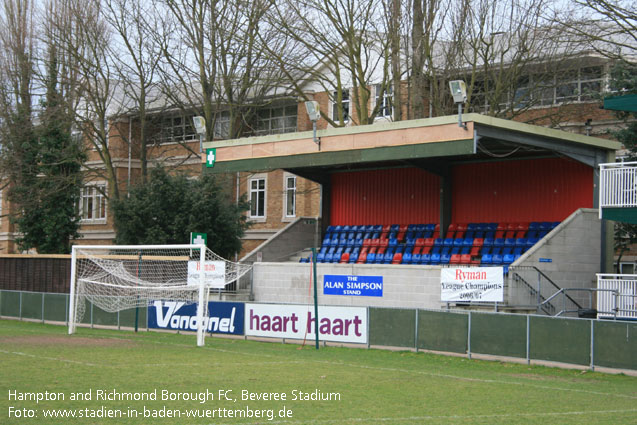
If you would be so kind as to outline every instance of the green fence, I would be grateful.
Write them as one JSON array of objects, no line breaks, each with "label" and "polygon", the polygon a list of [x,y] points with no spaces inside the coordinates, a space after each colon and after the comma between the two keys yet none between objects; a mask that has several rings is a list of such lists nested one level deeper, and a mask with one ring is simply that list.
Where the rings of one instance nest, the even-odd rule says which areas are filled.
[{"label": "green fence", "polygon": [[[467,355],[480,354],[535,360],[553,361],[594,367],[599,366],[637,370],[637,322],[595,320],[495,313],[419,310],[370,307],[368,311],[368,344],[375,346],[399,347],[458,353]],[[0,316],[66,323],[68,312],[68,294],[25,292],[0,290]],[[135,324],[135,308],[111,314],[86,302],[82,323],[87,325],[134,328]],[[138,313],[139,328],[147,328],[147,308],[139,308]]]},{"label": "green fence", "polygon": [[[68,294],[0,290],[0,316],[11,317],[22,319],[67,323],[69,300]],[[80,323],[96,326],[126,327],[131,328],[135,327],[135,319],[136,313],[135,308],[114,313],[104,311],[85,300],[85,311]],[[138,328],[147,328],[147,307],[137,310]]]}]

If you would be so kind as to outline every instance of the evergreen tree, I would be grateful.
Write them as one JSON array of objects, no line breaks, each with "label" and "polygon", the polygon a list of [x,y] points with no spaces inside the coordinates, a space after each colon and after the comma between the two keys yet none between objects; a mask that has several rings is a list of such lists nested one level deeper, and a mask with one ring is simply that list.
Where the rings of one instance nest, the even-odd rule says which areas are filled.
[{"label": "evergreen tree", "polygon": [[188,244],[190,232],[207,233],[208,247],[220,256],[231,258],[241,250],[241,238],[248,226],[244,212],[248,210],[250,204],[243,198],[236,204],[224,192],[214,176],[206,174],[195,180],[189,179],[184,175],[171,175],[161,168],[156,168],[151,171],[148,181],[135,186],[129,191],[129,197],[114,201],[111,205],[114,216],[114,222],[117,234],[116,244]]},{"label": "evergreen tree", "polygon": [[73,140],[70,134],[71,120],[66,115],[57,88],[57,63],[55,59],[55,49],[50,50],[50,62],[48,67],[46,99],[43,103],[44,110],[40,124],[25,141],[19,178],[15,180],[11,198],[20,206],[20,213],[14,220],[20,232],[17,242],[21,250],[35,249],[40,253],[70,253],[70,239],[78,238],[79,219],[77,208],[82,185],[81,166],[84,156],[80,142]]}]

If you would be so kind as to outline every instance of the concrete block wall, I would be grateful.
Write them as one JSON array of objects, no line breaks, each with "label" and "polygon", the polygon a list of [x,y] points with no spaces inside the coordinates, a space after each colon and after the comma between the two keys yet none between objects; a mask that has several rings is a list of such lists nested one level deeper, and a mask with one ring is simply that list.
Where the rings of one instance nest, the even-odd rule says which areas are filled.
[{"label": "concrete block wall", "polygon": [[[440,301],[440,266],[382,265],[318,264],[317,269],[319,286],[318,291],[319,304],[326,305],[362,306],[439,309],[443,305]],[[312,274],[312,266],[308,263],[255,263],[253,271],[253,286],[254,298],[256,302],[313,303],[313,294],[310,290],[310,281]],[[383,297],[324,295],[322,287],[324,274],[362,276],[383,276]]]},{"label": "concrete block wall", "polygon": [[258,246],[240,260],[243,262],[251,263],[257,261],[258,253],[261,252],[262,262],[285,261],[294,254],[306,248],[314,246],[321,243],[320,237],[315,237],[318,231],[320,235],[320,219],[317,226],[317,219],[313,217],[300,217],[279,231],[267,240]]},{"label": "concrete block wall", "polygon": [[[544,273],[561,288],[596,288],[596,273],[601,273],[602,227],[602,222],[598,217],[598,209],[578,209],[553,230],[542,240],[517,260],[512,266],[534,266]],[[589,304],[589,293],[579,292],[570,292],[569,295],[585,307]]]}]

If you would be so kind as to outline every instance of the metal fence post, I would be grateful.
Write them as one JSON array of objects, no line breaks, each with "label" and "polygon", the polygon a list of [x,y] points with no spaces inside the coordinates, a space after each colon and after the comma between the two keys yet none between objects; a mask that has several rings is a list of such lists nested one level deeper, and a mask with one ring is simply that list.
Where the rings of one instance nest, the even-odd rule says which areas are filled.
[{"label": "metal fence post", "polygon": [[591,336],[590,355],[591,362],[590,367],[593,372],[595,370],[594,361],[594,320],[591,319],[591,330],[590,328]]},{"label": "metal fence post", "polygon": [[471,359],[471,318],[472,316],[471,311],[469,311],[468,316],[468,326],[467,345],[467,349],[468,359]]},{"label": "metal fence post", "polygon": [[20,291],[19,294],[19,320],[22,320],[22,291]]},{"label": "metal fence post", "polygon": [[419,351],[418,346],[418,339],[419,319],[419,310],[417,307],[415,317],[415,351],[417,352]]},{"label": "metal fence post", "polygon": [[93,327],[93,304],[91,301],[90,306],[91,306],[90,311],[90,323],[92,329]]},{"label": "metal fence post", "polygon": [[45,294],[43,291],[42,295],[41,316],[42,323],[46,322],[45,321],[44,319],[45,303]]},{"label": "metal fence post", "polygon": [[526,355],[527,365],[530,365],[530,315],[527,314],[526,319]]}]

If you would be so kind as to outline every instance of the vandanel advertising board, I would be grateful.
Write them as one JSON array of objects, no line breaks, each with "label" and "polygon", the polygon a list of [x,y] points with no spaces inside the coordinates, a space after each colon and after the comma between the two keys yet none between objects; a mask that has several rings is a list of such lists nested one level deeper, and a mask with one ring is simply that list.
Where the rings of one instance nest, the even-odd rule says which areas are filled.
[{"label": "vandanel advertising board", "polygon": [[[184,330],[189,331],[197,331],[197,304],[187,304],[183,302],[167,301],[155,301],[149,306],[148,313],[148,327],[156,329]],[[244,328],[243,324],[244,308],[244,303],[224,302],[214,302],[212,301],[208,303],[208,317],[204,317],[206,332],[221,334],[243,335]]]},{"label": "vandanel advertising board", "polygon": [[441,268],[441,302],[468,302],[472,301],[485,302],[503,302],[503,267],[476,267],[472,268]]},{"label": "vandanel advertising board", "polygon": [[[315,338],[316,321],[313,305],[285,305],[263,304],[245,304],[245,335],[252,336],[293,339],[306,339],[311,340]],[[367,344],[367,311],[365,307],[319,306],[318,318],[319,339],[327,341]]]}]

